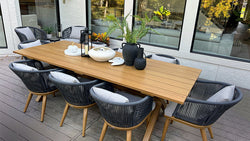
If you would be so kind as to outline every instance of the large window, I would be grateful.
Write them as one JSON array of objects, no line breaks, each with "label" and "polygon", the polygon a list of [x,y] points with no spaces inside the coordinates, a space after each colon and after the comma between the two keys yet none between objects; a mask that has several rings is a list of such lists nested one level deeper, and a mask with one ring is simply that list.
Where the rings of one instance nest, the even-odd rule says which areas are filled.
[{"label": "large window", "polygon": [[250,6],[249,0],[203,0],[200,2],[200,6],[198,14],[198,19],[196,25],[194,40],[192,50],[194,52],[226,57],[245,60],[250,62],[250,27],[249,29],[250,21]]},{"label": "large window", "polygon": [[[140,42],[149,44],[154,45],[172,48],[178,49],[182,27],[182,23],[184,14],[185,0],[136,0],[135,9],[134,13],[136,14],[134,15],[139,15],[140,17],[144,17],[145,13],[150,17],[154,16],[154,15],[159,17],[160,21],[152,21],[149,25],[149,26],[159,33],[157,34],[154,32],[149,32],[146,36],[142,38]],[[136,28],[136,27],[141,24],[135,18],[134,23],[134,27],[132,28]]]},{"label": "large window", "polygon": [[5,34],[4,30],[4,26],[2,17],[1,4],[0,6],[0,48],[6,48],[7,47],[6,42]]},{"label": "large window", "polygon": [[[103,33],[108,31],[109,22],[105,21],[106,16],[110,14],[112,14],[116,16],[118,18],[122,19],[124,15],[124,0],[88,0],[88,26],[91,28],[92,32],[99,33]],[[116,38],[119,36],[117,35],[121,35],[121,31],[117,30],[110,35],[110,36]]]},{"label": "large window", "polygon": [[25,26],[29,26],[41,28],[49,28],[47,27],[53,28],[54,33],[55,33],[57,25],[56,8],[55,0],[19,0],[20,7],[22,20],[22,25]]}]

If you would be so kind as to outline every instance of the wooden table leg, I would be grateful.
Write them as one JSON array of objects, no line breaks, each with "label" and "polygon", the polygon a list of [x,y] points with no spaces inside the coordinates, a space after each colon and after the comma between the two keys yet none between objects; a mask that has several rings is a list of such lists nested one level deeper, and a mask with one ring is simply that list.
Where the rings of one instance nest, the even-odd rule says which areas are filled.
[{"label": "wooden table leg", "polygon": [[160,100],[158,99],[156,99],[156,106],[153,112],[152,113],[150,120],[148,125],[144,136],[143,141],[149,141],[153,130],[154,128],[154,126],[158,117],[161,107],[162,104]]},{"label": "wooden table leg", "polygon": [[38,95],[35,101],[40,102],[42,100],[42,96],[40,95]]}]

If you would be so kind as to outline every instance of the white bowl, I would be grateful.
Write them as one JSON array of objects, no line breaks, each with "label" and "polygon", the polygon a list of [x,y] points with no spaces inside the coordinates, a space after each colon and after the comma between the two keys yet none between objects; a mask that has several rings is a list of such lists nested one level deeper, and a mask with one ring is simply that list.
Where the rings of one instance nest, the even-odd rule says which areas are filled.
[{"label": "white bowl", "polygon": [[101,47],[97,48],[94,48],[90,50],[89,51],[88,53],[90,57],[96,61],[104,62],[109,60],[113,58],[114,57],[116,53],[113,49],[106,47]]}]

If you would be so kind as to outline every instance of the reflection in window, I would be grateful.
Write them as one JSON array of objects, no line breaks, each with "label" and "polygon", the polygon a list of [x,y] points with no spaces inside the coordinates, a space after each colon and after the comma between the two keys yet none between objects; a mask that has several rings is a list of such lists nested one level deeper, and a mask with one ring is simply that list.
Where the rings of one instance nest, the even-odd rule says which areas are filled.
[{"label": "reflection in window", "polygon": [[7,47],[6,42],[4,28],[2,15],[1,6],[0,4],[0,48],[6,48]]},{"label": "reflection in window", "polygon": [[199,14],[197,22],[196,31],[192,51],[197,52],[217,55],[229,57],[235,57],[248,60],[250,59],[250,32],[249,28],[250,22],[250,5],[248,4],[248,0],[202,0],[200,6]]},{"label": "reflection in window", "polygon": [[[154,45],[158,45],[173,48],[178,48],[179,44],[180,37],[184,12],[185,0],[136,0],[135,16],[136,15],[138,15],[143,18],[146,12],[150,18],[151,17],[155,15],[161,20],[159,21],[153,21],[148,25],[152,28],[160,34],[157,34],[153,32],[149,32],[146,36],[142,38],[140,42]],[[134,23],[134,28],[141,24],[135,18]]]},{"label": "reflection in window", "polygon": [[56,7],[55,0],[28,0],[30,1],[24,0],[19,0],[20,7],[22,20],[22,25],[25,26],[30,26],[40,28],[49,28],[47,27],[53,28],[54,33],[56,30],[55,31],[57,21],[56,20]]},{"label": "reflection in window", "polygon": [[[103,33],[108,31],[108,29],[109,23],[106,21],[104,21],[107,15],[113,14],[116,18],[117,17],[122,19],[124,15],[124,0],[89,0],[88,2],[89,6],[88,4],[89,9],[88,14],[89,20],[88,18],[89,24],[88,22],[90,29],[91,27],[92,32],[99,33]],[[121,31],[117,30],[111,34],[110,37],[118,38],[119,35],[121,35]]]}]

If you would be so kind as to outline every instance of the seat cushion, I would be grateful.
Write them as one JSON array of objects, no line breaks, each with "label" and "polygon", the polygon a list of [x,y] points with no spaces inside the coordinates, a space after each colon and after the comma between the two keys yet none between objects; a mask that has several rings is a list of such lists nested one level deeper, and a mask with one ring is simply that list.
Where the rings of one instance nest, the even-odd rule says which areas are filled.
[{"label": "seat cushion", "polygon": [[71,31],[70,38],[76,39],[80,39],[81,31],[81,30],[85,30],[85,27],[77,27],[73,26]]},{"label": "seat cushion", "polygon": [[207,99],[207,101],[212,102],[223,102],[232,101],[234,95],[235,85],[230,85],[232,86],[227,86],[222,89],[216,93],[212,96]]},{"label": "seat cushion", "polygon": [[165,109],[164,112],[165,115],[169,117],[173,117],[172,116],[176,108],[177,104],[177,103],[170,101],[169,102],[169,103]]},{"label": "seat cushion", "polygon": [[27,40],[36,40],[36,38],[32,31],[29,27],[24,27],[26,28],[23,28],[15,29],[20,32],[26,36]]},{"label": "seat cushion", "polygon": [[161,56],[159,56],[155,54],[153,54],[151,58],[152,59],[166,62],[176,64],[176,59],[169,58]]},{"label": "seat cushion", "polygon": [[111,103],[115,102],[116,103],[125,103],[129,102],[129,99],[124,96],[121,95],[117,93],[114,93],[112,92],[101,88],[93,87],[93,90],[97,96],[98,97],[101,99],[102,99]]},{"label": "seat cushion", "polygon": [[38,71],[38,69],[34,67],[29,66],[24,64],[18,63],[12,63],[13,67],[17,69],[28,71]]},{"label": "seat cushion", "polygon": [[50,73],[54,78],[64,82],[71,83],[80,83],[78,79],[70,75],[60,72],[53,71],[55,72],[50,72]]},{"label": "seat cushion", "polygon": [[20,44],[20,45],[23,49],[36,46],[42,45],[40,40],[36,40],[36,41],[28,43]]}]

